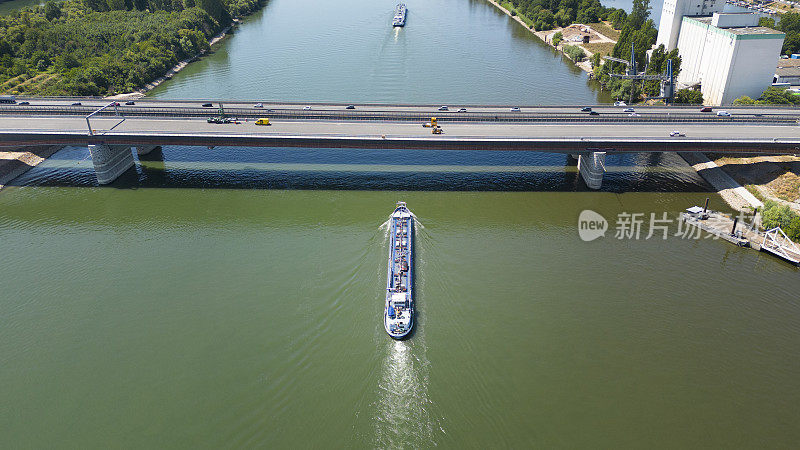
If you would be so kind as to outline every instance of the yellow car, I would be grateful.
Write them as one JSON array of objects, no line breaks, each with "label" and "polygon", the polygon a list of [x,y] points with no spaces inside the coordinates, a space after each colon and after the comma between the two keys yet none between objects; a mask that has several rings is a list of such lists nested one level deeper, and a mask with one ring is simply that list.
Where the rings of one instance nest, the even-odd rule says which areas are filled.
[{"label": "yellow car", "polygon": [[258,125],[270,125],[269,119],[267,118],[261,118],[257,120],[256,120],[255,124]]}]

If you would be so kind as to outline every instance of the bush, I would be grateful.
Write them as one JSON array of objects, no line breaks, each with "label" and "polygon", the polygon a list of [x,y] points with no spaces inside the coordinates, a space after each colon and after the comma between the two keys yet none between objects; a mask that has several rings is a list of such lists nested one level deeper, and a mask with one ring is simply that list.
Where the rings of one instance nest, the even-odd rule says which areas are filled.
[{"label": "bush", "polygon": [[552,40],[552,44],[555,46],[557,46],[562,42],[563,38],[563,34],[559,31],[554,34]]},{"label": "bush", "polygon": [[789,238],[795,241],[800,241],[800,216],[787,205],[783,205],[771,200],[766,200],[764,208],[762,212],[762,224],[766,230],[773,228],[779,227],[786,233]]},{"label": "bush", "polygon": [[569,45],[564,45],[562,48],[563,52],[575,62],[579,62],[585,58],[585,52],[581,47]]}]

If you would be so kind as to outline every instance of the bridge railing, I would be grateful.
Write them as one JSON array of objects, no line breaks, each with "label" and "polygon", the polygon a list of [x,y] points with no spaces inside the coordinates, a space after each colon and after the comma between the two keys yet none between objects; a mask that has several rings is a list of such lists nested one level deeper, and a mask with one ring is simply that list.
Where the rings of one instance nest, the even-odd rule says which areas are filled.
[{"label": "bridge railing", "polygon": [[[581,122],[633,123],[648,122],[677,123],[717,123],[734,122],[784,124],[795,125],[800,117],[800,110],[797,115],[789,114],[737,114],[727,117],[721,117],[706,113],[689,114],[647,113],[632,117],[625,113],[603,113],[599,115],[589,115],[585,113],[506,113],[466,112],[424,113],[397,111],[325,111],[281,109],[224,108],[227,116],[244,119],[268,118],[273,119],[298,120],[375,121],[415,122],[422,123],[430,121],[430,117],[437,117],[439,122],[492,122],[515,123],[558,122]],[[118,114],[125,117],[182,118],[205,118],[216,116],[219,111],[215,108],[183,107],[118,106]],[[26,116],[38,115],[43,116],[83,116],[95,112],[97,108],[90,106],[71,106],[49,105],[30,106],[4,105],[0,107],[0,114]],[[105,110],[95,114],[99,117],[116,116],[117,112]]]}]

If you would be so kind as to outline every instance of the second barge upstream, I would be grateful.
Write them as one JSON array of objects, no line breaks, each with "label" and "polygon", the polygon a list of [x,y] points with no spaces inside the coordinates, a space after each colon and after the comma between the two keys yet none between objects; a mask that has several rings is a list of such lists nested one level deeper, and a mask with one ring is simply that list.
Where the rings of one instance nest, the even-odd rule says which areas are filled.
[{"label": "second barge upstream", "polygon": [[396,8],[395,15],[392,23],[393,27],[404,27],[406,21],[407,9],[405,3],[399,3]]},{"label": "second barge upstream", "polygon": [[413,294],[413,215],[403,202],[398,202],[397,206],[391,216],[390,221],[390,254],[388,262],[388,269],[384,318],[384,326],[387,333],[394,339],[401,339],[408,335],[413,326],[414,307]]}]

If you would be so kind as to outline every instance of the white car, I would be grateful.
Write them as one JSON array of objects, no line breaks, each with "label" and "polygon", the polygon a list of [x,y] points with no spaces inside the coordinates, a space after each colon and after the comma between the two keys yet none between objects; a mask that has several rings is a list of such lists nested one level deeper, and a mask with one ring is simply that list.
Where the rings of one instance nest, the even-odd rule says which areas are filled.
[{"label": "white car", "polygon": [[261,103],[257,103],[252,107],[257,108],[263,108],[263,104]]},{"label": "white car", "polygon": [[304,105],[303,110],[311,110],[311,106],[305,106]]},{"label": "white car", "polygon": [[685,137],[685,134],[680,132],[681,131],[675,131],[671,132],[670,135],[672,137]]},{"label": "white car", "polygon": [[444,106],[444,105],[438,108],[439,111],[447,111],[449,110],[448,106]]},{"label": "white car", "polygon": [[627,104],[623,101],[616,101],[614,104],[614,106],[627,106]]},{"label": "white car", "polygon": [[716,112],[716,116],[725,117],[730,117],[731,115],[729,112],[722,110]]},{"label": "white car", "polygon": [[628,113],[633,113],[635,112],[634,108],[627,108],[623,110],[623,112]]},{"label": "white car", "polygon": [[640,117],[640,114],[634,112],[630,112],[632,113],[628,114],[629,117]]}]

